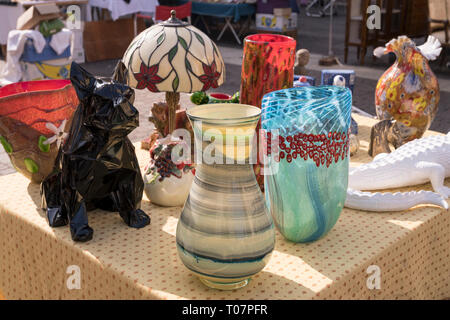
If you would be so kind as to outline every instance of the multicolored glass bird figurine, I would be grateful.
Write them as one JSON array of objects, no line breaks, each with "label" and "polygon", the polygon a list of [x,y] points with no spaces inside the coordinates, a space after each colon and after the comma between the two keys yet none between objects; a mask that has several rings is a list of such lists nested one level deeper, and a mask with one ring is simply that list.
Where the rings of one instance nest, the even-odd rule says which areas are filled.
[{"label": "multicolored glass bird figurine", "polygon": [[374,55],[378,57],[393,51],[397,58],[396,62],[382,75],[377,84],[375,96],[376,112],[378,117],[381,121],[372,128],[369,155],[374,156],[380,153],[387,153],[391,152],[389,144],[391,144],[396,148],[413,139],[420,138],[429,127],[437,112],[440,97],[438,81],[427,61],[435,60],[440,54],[442,49],[439,40],[429,35],[427,42],[421,46],[417,46],[412,40],[405,36],[401,36],[392,40],[384,46],[374,49]]}]

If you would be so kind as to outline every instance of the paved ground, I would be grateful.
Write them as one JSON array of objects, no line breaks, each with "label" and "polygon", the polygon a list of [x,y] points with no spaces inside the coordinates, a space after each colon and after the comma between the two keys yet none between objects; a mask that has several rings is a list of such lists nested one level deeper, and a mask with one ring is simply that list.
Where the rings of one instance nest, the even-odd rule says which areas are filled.
[{"label": "paved ground", "polygon": [[[374,91],[378,79],[392,62],[388,56],[373,61],[368,53],[365,67],[357,65],[356,54],[356,47],[350,50],[348,65],[341,68],[353,68],[357,74],[354,95],[354,105],[374,115]],[[307,67],[310,74],[320,80],[320,70],[324,68],[318,65],[319,58],[328,53],[328,18],[312,18],[301,14],[299,18],[298,48],[308,48],[311,52],[311,61]],[[216,90],[232,94],[239,90],[242,55],[242,46],[237,44],[231,34],[226,33],[224,37],[218,44],[226,64],[226,83]],[[439,79],[441,90],[441,99],[439,112],[430,129],[447,133],[450,129],[450,70],[433,63],[432,67]],[[157,94],[142,90],[136,90],[136,99],[135,104],[140,112],[140,127],[129,136],[133,142],[139,141],[146,137],[150,130],[151,125],[147,120],[149,107],[155,102],[164,101],[164,94]],[[342,62],[343,62],[345,29],[345,16],[342,7],[335,18],[334,41],[333,51]],[[117,60],[108,60],[99,62],[83,64],[85,68],[94,74],[101,76],[110,76]],[[7,174],[14,172],[3,149],[0,152],[0,175]],[[182,95],[181,104],[185,106],[191,105],[187,95]],[[418,39],[418,43],[422,43],[426,39]],[[213,39],[219,32],[213,32]],[[3,62],[0,60],[0,69]]]}]

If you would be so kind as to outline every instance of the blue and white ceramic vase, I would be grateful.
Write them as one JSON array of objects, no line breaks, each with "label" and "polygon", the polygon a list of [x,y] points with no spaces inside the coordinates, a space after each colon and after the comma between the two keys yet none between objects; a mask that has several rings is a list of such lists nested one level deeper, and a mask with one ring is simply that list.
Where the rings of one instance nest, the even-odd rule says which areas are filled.
[{"label": "blue and white ceramic vase", "polygon": [[293,88],[273,92],[264,96],[262,104],[262,126],[265,137],[265,165],[267,170],[265,176],[265,193],[266,203],[278,229],[286,239],[296,242],[311,242],[323,237],[337,222],[344,205],[348,183],[349,157],[349,134],[352,100],[351,91],[346,88],[334,86],[311,87]]},{"label": "blue and white ceramic vase", "polygon": [[225,290],[237,289],[246,285],[252,276],[261,271],[267,263],[274,248],[275,240],[275,231],[272,219],[265,205],[264,198],[256,181],[252,164],[256,160],[255,129],[260,117],[260,109],[252,106],[239,104],[217,104],[200,106],[189,109],[187,113],[194,129],[196,152],[196,174],[177,226],[176,242],[179,255],[185,266],[196,275],[206,285],[213,288]]}]

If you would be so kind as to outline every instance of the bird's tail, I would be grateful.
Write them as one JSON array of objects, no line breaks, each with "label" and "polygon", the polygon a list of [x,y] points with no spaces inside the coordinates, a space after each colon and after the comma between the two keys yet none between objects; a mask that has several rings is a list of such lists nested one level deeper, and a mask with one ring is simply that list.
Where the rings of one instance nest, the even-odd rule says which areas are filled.
[{"label": "bird's tail", "polygon": [[433,36],[429,36],[426,42],[422,45],[418,47],[418,48],[422,54],[426,59],[430,61],[435,60],[440,56],[442,49],[441,43],[440,42],[437,38]]},{"label": "bird's tail", "polygon": [[420,204],[433,204],[441,207],[447,209],[449,208],[447,201],[443,197],[436,193],[429,191],[410,192],[400,193],[401,192],[393,193],[384,193],[376,192],[378,193],[362,192],[357,190],[349,189],[347,191],[347,198],[345,203],[345,207],[359,210],[383,212],[392,211],[403,211]]}]

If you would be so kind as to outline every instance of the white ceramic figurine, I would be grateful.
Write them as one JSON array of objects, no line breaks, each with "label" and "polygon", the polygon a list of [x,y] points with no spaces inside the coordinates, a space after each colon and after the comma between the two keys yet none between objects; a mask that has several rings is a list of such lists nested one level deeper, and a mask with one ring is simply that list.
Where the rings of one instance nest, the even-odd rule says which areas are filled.
[{"label": "white ceramic figurine", "polygon": [[[349,186],[345,207],[370,211],[399,211],[408,209],[419,204],[435,204],[448,210],[448,204],[446,200],[450,195],[450,189],[444,185],[445,178],[450,176],[450,132],[444,136],[433,136],[414,140],[403,145],[389,154],[380,154],[371,162],[350,170],[349,179]],[[365,190],[377,190],[403,187],[421,184],[431,182],[434,192],[426,191],[402,193],[379,193],[361,192]]]}]

